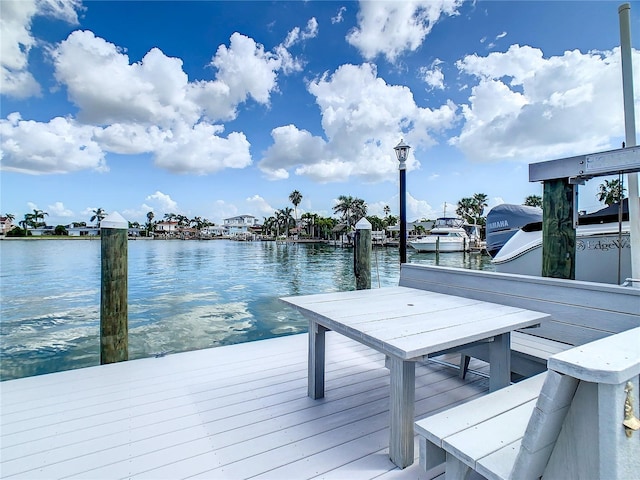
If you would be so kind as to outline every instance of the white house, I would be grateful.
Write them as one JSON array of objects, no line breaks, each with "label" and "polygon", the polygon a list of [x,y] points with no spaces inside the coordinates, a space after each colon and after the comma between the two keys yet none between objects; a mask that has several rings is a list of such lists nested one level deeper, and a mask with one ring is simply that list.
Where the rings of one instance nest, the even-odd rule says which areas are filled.
[{"label": "white house", "polygon": [[228,235],[233,236],[241,234],[245,234],[250,233],[250,228],[253,227],[258,226],[258,219],[251,215],[241,215],[234,217],[228,218],[223,220],[223,226],[228,230]]},{"label": "white house", "polygon": [[170,236],[178,233],[178,221],[161,221],[155,224],[155,233],[165,234]]},{"label": "white house", "polygon": [[72,225],[74,224],[70,224],[65,227],[69,236],[73,237],[80,236],[98,236],[100,232],[100,228],[97,226],[86,226],[76,227]]}]

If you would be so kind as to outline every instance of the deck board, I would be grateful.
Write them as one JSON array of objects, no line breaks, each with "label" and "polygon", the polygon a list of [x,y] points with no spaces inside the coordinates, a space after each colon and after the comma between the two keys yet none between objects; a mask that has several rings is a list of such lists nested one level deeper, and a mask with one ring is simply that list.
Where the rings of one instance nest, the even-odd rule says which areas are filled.
[{"label": "deck board", "polygon": [[[326,398],[317,401],[307,397],[307,334],[298,335],[69,371],[0,383],[0,476],[4,478],[224,478],[341,478],[364,479],[424,478],[416,463],[402,472],[388,460],[389,374],[384,365],[384,355],[330,331],[327,336]],[[418,366],[416,374],[416,419],[487,393],[488,379],[470,374],[466,380],[459,380],[456,369],[431,363]],[[478,362],[473,368],[486,370],[486,366]]]}]

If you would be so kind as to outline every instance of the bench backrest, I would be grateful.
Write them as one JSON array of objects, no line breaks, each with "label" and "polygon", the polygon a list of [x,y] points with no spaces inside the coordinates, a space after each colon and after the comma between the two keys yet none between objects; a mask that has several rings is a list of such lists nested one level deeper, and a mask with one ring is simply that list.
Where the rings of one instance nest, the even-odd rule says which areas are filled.
[{"label": "bench backrest", "polygon": [[551,315],[551,319],[539,328],[525,330],[530,334],[574,345],[581,345],[617,333],[640,326],[640,289],[590,282],[443,267],[412,264],[402,264],[399,285],[460,296],[544,312]]}]

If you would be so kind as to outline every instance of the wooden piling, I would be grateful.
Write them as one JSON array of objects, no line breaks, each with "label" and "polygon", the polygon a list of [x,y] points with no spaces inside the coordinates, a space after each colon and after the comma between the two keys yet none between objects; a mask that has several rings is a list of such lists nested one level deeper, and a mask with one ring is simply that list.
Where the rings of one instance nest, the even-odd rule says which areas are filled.
[{"label": "wooden piling", "polygon": [[127,242],[128,222],[116,212],[102,220],[100,232],[101,238],[101,290],[100,345],[100,360],[101,364],[113,363],[128,360],[128,247]]},{"label": "wooden piling", "polygon": [[371,261],[372,245],[371,236],[372,224],[364,217],[356,223],[356,241],[354,247],[354,271],[356,279],[356,290],[371,289]]},{"label": "wooden piling", "polygon": [[544,181],[543,192],[543,215],[542,276],[567,279],[575,279],[575,261],[576,231],[573,224],[573,217],[575,197],[574,186],[569,183],[567,178]]}]

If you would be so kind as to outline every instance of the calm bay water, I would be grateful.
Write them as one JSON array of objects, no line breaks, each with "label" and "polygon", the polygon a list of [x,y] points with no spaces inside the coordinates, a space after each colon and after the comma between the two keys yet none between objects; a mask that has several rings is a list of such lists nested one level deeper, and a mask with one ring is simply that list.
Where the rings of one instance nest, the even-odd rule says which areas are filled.
[{"label": "calm bay water", "polygon": [[[307,322],[292,309],[277,300],[282,296],[353,290],[355,286],[352,251],[319,244],[277,244],[273,242],[193,241],[169,241],[156,240],[128,242],[129,306],[129,358],[132,359],[256,340],[306,331]],[[99,364],[100,288],[100,239],[92,240],[13,240],[0,242],[0,381]],[[372,252],[372,288],[397,285],[399,276],[399,260],[397,248],[379,248]],[[493,270],[488,257],[475,254],[448,253],[439,255],[439,265]],[[408,251],[408,261],[412,263],[436,264],[436,255]]]}]

